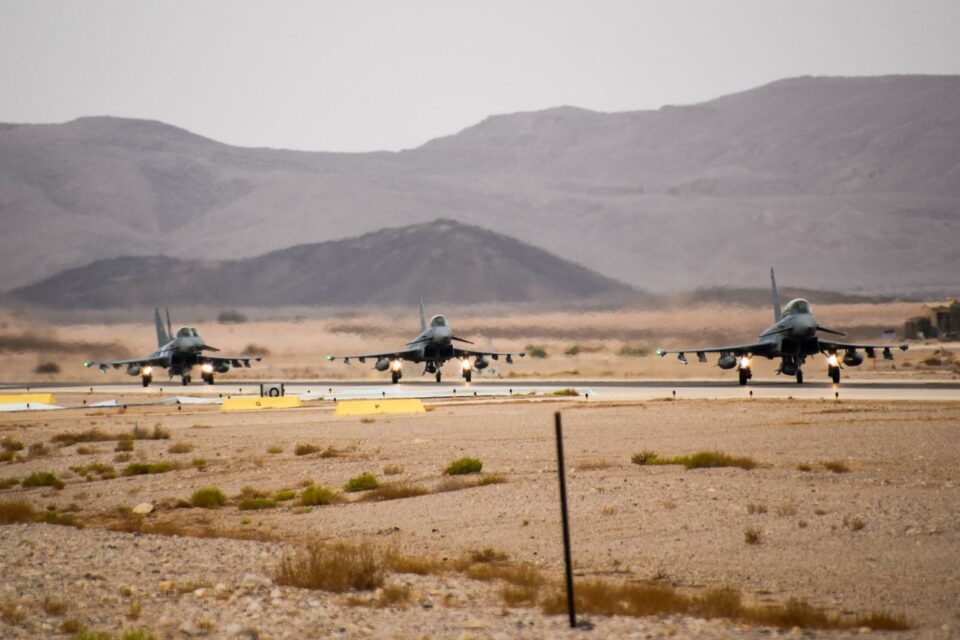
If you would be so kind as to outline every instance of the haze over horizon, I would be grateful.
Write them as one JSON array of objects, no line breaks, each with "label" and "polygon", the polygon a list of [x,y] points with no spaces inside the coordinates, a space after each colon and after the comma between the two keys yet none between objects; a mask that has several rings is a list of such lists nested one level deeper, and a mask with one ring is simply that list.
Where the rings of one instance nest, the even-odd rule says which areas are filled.
[{"label": "haze over horizon", "polygon": [[231,145],[325,151],[395,150],[416,147],[436,137],[452,134],[493,115],[568,105],[604,112],[633,111],[700,102],[788,77],[812,75],[960,74],[960,4],[946,0],[925,3],[923,12],[908,2],[850,1],[840,5],[824,1],[787,6],[755,0],[706,5],[692,2],[526,3],[519,5],[496,2],[468,6],[429,1],[403,4],[290,2],[278,5],[247,0],[224,5],[212,2],[128,3],[112,0],[79,3],[6,0],[0,6],[0,122],[45,123],[101,115],[160,120]]}]

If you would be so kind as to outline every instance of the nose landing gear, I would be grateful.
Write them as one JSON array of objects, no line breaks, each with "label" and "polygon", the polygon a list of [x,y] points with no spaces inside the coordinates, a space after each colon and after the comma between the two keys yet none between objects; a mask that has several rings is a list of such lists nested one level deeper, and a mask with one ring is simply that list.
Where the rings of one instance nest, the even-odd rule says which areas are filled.
[{"label": "nose landing gear", "polygon": [[189,385],[191,381],[191,376],[188,374],[183,374],[182,377],[182,385],[185,386]]}]

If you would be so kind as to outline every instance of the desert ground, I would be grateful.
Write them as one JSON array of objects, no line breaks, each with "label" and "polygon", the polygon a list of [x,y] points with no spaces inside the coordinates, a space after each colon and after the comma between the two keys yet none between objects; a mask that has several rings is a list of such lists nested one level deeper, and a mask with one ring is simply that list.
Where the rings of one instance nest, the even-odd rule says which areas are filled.
[{"label": "desert ground", "polygon": [[[764,608],[799,599],[843,620],[878,611],[908,621],[907,638],[960,636],[960,479],[957,475],[960,402],[879,402],[700,400],[596,403],[572,398],[550,400],[430,401],[423,415],[337,417],[329,401],[282,411],[224,413],[213,407],[138,407],[0,415],[0,437],[24,446],[0,466],[0,504],[26,500],[46,521],[1,526],[3,637],[73,637],[60,629],[145,629],[160,637],[298,637],[473,638],[573,636],[563,615],[545,612],[543,603],[561,592],[562,560],[553,417],[560,410],[564,419],[574,566],[579,581],[597,579],[616,584],[652,584],[692,597],[726,586],[739,592],[746,606]],[[370,544],[378,557],[414,557],[430,569],[415,574],[390,563],[380,589],[342,594],[281,584],[279,564],[314,541]],[[768,627],[734,618],[679,615],[639,617],[587,614],[597,637],[768,637]],[[755,469],[633,464],[633,455],[646,450],[666,459],[705,450],[752,458]],[[483,572],[484,563],[534,570],[544,581],[524,603],[510,598],[510,582]],[[344,491],[345,482],[367,471],[397,494]],[[195,491],[218,486],[229,500],[217,509],[190,506]],[[467,455],[482,460],[482,474],[446,476],[445,466]],[[331,489],[333,504],[303,507],[299,498],[307,485]],[[75,442],[63,437],[93,429],[116,439],[137,427],[142,439]],[[37,472],[52,472],[65,486],[26,488],[12,484]],[[171,463],[145,475],[123,475],[135,463]],[[241,509],[241,501],[260,495],[262,509]],[[843,637],[866,629],[802,632]],[[146,516],[132,511],[145,503],[153,508]]]}]

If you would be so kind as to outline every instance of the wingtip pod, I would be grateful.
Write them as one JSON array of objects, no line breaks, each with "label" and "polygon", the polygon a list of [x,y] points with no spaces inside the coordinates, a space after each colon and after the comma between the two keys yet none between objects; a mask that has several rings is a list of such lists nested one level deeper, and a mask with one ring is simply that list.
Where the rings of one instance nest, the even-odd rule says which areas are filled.
[{"label": "wingtip pod", "polygon": [[328,362],[332,362],[336,360],[336,357],[332,355],[328,355],[327,354],[326,359]]},{"label": "wingtip pod", "polygon": [[88,368],[92,366],[93,365],[93,361],[86,360],[83,362],[83,366],[86,368]]},{"label": "wingtip pod", "polygon": [[656,353],[656,355],[660,357],[664,357],[666,355],[666,351],[662,348],[658,348],[655,353]]}]

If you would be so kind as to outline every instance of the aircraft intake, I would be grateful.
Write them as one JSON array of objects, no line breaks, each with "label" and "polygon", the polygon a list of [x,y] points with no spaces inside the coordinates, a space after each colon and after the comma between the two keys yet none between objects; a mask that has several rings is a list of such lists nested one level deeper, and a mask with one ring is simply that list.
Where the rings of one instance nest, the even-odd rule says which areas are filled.
[{"label": "aircraft intake", "polygon": [[853,366],[851,367],[859,366],[863,362],[864,358],[863,354],[859,353],[855,351],[847,351],[843,357],[843,363],[847,366]]},{"label": "aircraft intake", "polygon": [[727,370],[731,369],[735,367],[737,363],[737,358],[732,354],[726,353],[728,354],[723,354],[718,358],[717,366],[722,369]]},{"label": "aircraft intake", "polygon": [[383,372],[388,370],[390,367],[390,360],[387,358],[380,358],[375,365],[376,370]]}]

